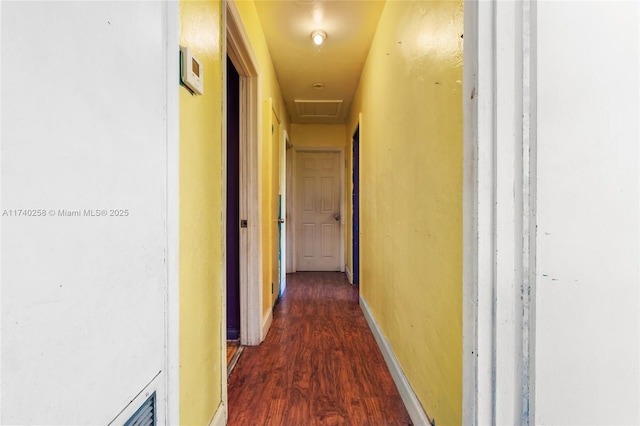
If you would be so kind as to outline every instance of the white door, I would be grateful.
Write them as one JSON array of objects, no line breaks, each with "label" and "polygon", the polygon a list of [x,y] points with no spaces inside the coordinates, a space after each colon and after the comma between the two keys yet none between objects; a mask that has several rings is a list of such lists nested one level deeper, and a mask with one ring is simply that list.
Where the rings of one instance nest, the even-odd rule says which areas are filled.
[{"label": "white door", "polygon": [[297,228],[297,271],[340,271],[340,156],[339,152],[303,152],[298,155],[297,162],[297,204],[296,208]]}]

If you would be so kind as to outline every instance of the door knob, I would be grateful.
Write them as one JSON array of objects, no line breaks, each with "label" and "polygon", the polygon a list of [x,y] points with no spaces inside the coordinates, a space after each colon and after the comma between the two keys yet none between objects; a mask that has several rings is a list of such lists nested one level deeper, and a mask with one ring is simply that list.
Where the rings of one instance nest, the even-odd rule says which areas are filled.
[{"label": "door knob", "polygon": [[278,224],[279,223],[283,224],[285,221],[285,219],[283,218],[279,218],[278,220]]},{"label": "door knob", "polygon": [[340,220],[340,216],[339,214],[335,214],[334,217],[336,221],[339,221]]}]

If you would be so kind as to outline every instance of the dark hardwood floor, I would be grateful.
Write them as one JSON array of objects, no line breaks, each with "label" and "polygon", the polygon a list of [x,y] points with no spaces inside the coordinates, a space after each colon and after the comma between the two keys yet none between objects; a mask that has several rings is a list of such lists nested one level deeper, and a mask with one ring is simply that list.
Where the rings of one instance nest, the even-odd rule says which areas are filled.
[{"label": "dark hardwood floor", "polygon": [[301,272],[288,275],[286,292],[275,308],[273,324],[264,342],[259,346],[245,349],[230,377],[228,387],[229,425],[410,425],[411,421],[358,304],[358,289],[349,284],[344,274],[335,272]]}]

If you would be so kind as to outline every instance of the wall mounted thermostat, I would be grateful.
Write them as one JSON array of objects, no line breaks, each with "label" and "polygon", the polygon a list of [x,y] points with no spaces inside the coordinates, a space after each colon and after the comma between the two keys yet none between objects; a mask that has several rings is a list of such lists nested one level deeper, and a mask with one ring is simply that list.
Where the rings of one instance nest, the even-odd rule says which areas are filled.
[{"label": "wall mounted thermostat", "polygon": [[181,58],[181,78],[183,83],[197,94],[203,95],[204,91],[203,81],[204,77],[204,70],[201,62],[196,59],[188,48],[180,46]]}]

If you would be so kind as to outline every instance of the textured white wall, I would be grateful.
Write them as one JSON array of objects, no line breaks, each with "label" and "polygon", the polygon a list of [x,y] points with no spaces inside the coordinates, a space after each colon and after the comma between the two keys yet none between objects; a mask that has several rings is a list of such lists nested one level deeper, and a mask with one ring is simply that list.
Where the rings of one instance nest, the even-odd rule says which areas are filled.
[{"label": "textured white wall", "polygon": [[537,78],[538,147],[537,188],[537,261],[535,415],[538,424],[640,424],[639,275],[639,151],[640,131],[639,6],[637,2],[560,2],[538,1]]},{"label": "textured white wall", "polygon": [[[164,307],[167,281],[166,250],[167,135],[166,130],[166,5],[160,2],[3,2],[1,8],[2,113],[1,130],[1,337],[1,424],[107,424],[164,368]],[[16,216],[16,209],[45,210],[46,217]],[[107,217],[86,217],[84,210],[106,210]],[[80,210],[81,217],[60,217],[59,210]],[[129,211],[125,217],[109,216],[114,209]],[[163,372],[155,381],[163,382]]]}]

